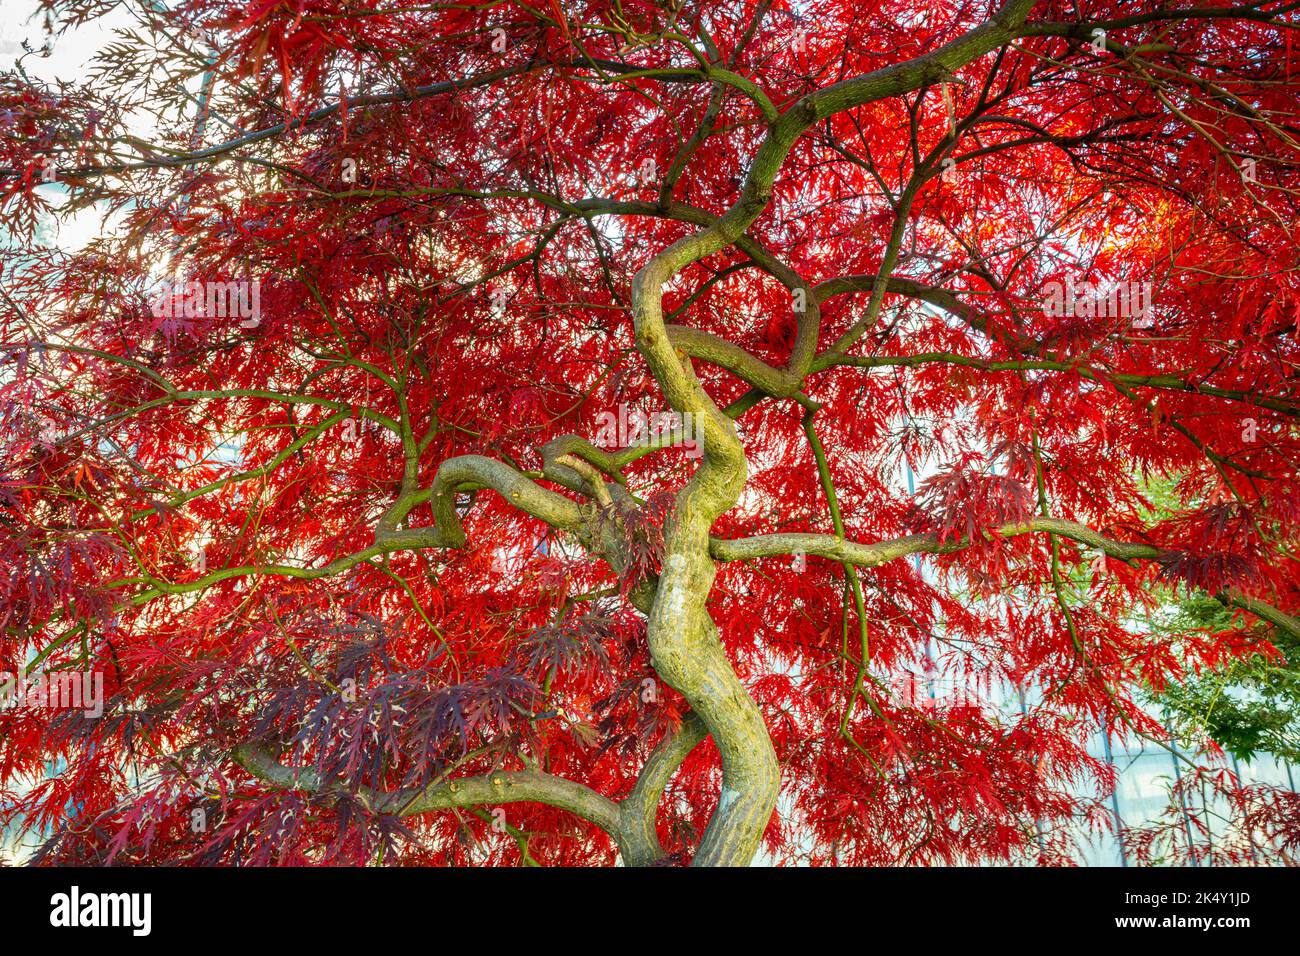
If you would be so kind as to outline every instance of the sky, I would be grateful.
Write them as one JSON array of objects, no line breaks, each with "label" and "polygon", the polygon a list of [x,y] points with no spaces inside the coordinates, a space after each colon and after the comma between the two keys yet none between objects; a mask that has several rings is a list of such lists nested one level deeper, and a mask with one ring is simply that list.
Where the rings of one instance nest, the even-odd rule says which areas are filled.
[{"label": "sky", "polygon": [[[57,36],[47,36],[36,3],[31,0],[0,0],[0,23],[4,23],[4,32],[0,40],[0,70],[12,70],[20,57],[22,70],[32,79],[51,83],[80,81],[97,50],[113,38],[113,30],[132,24],[128,3],[117,7],[106,16]],[[53,217],[48,224],[51,243],[69,251],[75,250],[113,226],[96,210],[86,210],[76,215]],[[59,184],[39,187],[56,206],[66,191]],[[21,46],[24,39],[34,52],[26,53]]]}]

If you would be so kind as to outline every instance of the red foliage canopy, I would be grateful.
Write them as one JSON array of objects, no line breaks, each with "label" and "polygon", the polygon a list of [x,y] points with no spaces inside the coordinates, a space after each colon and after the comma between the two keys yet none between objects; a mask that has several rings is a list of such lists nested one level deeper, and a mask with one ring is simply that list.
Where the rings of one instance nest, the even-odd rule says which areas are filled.
[{"label": "red foliage canopy", "polygon": [[[103,709],[18,706],[0,710],[0,819],[46,829],[43,862],[251,863],[745,863],[761,846],[776,860],[858,864],[1070,857],[1072,822],[1101,820],[1109,772],[1084,747],[1089,732],[1161,736],[1138,692],[1300,634],[1296,214],[1300,189],[1294,4],[1200,0],[885,0],[368,4],[331,0],[193,0],[122,33],[78,81],[51,87],[16,69],[0,79],[0,192],[11,249],[5,269],[0,380],[0,671],[103,676]],[[1208,592],[1239,612],[1231,633],[1156,636],[1139,622],[1159,588]],[[65,211],[111,212],[112,226],[80,250],[52,249],[38,229],[56,196]],[[992,692],[931,700],[904,687],[937,653],[948,680],[1024,690],[1024,706],[1007,711]],[[48,2],[56,29],[95,18],[103,4]],[[1293,836],[1295,813],[1254,814]]]}]

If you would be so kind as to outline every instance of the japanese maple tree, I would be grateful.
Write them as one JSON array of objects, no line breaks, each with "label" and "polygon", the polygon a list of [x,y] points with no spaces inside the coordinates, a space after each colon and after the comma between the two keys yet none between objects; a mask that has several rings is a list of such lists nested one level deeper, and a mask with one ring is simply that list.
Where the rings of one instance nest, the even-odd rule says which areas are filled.
[{"label": "japanese maple tree", "polygon": [[[568,0],[408,4],[338,0],[188,0],[173,10],[106,0],[44,0],[50,32],[129,16],[82,74],[57,85],[32,78],[28,52],[0,80],[0,198],[7,244],[0,332],[0,672],[102,675],[104,711],[18,705],[0,710],[0,821],[43,832],[40,863],[747,864],[753,860],[847,864],[1071,860],[1079,832],[1107,827],[1112,770],[1086,747],[1090,735],[1166,741],[1143,696],[1236,661],[1273,660],[1299,639],[1300,255],[1294,233],[1300,201],[1300,3],[1283,0],[805,0]],[[1300,807],[1265,788],[1241,788],[1208,740],[1190,772],[1225,795],[1259,847],[1300,847]],[[1216,627],[1151,627],[1151,603],[1164,593],[1220,604]],[[96,239],[72,250],[50,244],[42,224],[74,213],[106,220]],[[981,693],[915,693],[942,678]],[[1156,480],[1173,502],[1153,508]]]}]

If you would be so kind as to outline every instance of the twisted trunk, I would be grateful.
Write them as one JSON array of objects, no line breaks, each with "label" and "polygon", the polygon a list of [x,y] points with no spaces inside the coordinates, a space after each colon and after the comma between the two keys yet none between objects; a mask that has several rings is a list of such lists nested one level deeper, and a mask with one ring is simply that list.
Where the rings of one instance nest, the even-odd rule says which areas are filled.
[{"label": "twisted trunk", "polygon": [[698,866],[745,866],[753,859],[778,797],[780,776],[777,759],[760,712],[734,672],[705,607],[715,573],[712,562],[707,556],[707,536],[702,544],[683,530],[673,535],[649,626],[649,643],[654,669],[688,700],[710,732],[722,757],[723,777],[720,799],[692,862]]}]

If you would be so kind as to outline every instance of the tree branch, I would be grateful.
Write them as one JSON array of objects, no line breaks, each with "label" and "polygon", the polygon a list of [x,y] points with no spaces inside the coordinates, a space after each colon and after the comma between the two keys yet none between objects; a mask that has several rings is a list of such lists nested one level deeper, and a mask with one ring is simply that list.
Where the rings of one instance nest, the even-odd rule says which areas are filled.
[{"label": "tree branch", "polygon": [[[943,541],[935,534],[915,534],[871,544],[862,544],[831,535],[812,533],[780,533],[737,539],[713,539],[710,552],[716,560],[731,561],[792,554],[800,552],[862,567],[873,567],[899,558],[921,553],[952,554],[969,548],[973,543],[967,539]],[[990,530],[1003,537],[1032,533],[1046,533],[1071,539],[1124,561],[1147,560],[1158,561],[1175,556],[1173,552],[1151,544],[1113,539],[1083,524],[1059,518],[1035,517],[1019,523],[1009,524]],[[1258,616],[1291,635],[1300,639],[1300,619],[1241,591],[1229,590],[1221,595],[1224,601]]]},{"label": "tree branch", "polygon": [[657,813],[662,794],[674,773],[696,746],[708,736],[708,728],[695,714],[687,714],[676,731],[664,737],[649,758],[630,793],[619,806],[622,832],[631,857],[628,865],[640,865],[654,862],[663,856],[663,851],[656,832]]},{"label": "tree branch", "polygon": [[[435,783],[423,788],[381,793],[361,787],[357,792],[371,810],[406,817],[443,809],[528,802],[545,804],[571,813],[597,826],[622,846],[619,807],[611,800],[580,783],[538,771],[498,771],[479,776],[461,778]],[[249,744],[241,744],[230,753],[233,760],[254,776],[278,788],[340,796],[348,792],[342,784],[323,782],[314,770],[285,767],[265,749]]]}]

